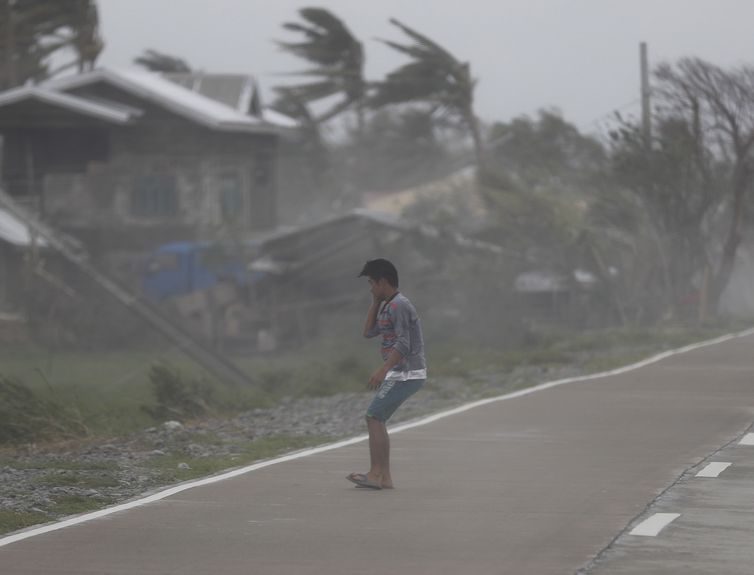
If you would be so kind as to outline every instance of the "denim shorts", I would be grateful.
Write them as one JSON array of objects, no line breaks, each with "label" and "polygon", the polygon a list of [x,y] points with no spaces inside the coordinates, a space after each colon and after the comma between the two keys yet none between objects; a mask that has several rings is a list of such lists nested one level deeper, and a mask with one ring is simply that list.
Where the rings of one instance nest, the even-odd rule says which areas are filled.
[{"label": "denim shorts", "polygon": [[387,380],[382,382],[367,410],[366,416],[372,418],[384,423],[390,418],[400,405],[404,403],[408,398],[419,390],[425,382],[425,379],[412,379],[414,380],[398,381]]}]

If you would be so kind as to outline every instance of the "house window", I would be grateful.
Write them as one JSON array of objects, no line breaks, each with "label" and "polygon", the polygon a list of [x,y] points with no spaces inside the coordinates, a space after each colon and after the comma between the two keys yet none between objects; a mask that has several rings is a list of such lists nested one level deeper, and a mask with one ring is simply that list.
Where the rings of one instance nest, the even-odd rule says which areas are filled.
[{"label": "house window", "polygon": [[243,201],[240,177],[235,173],[223,173],[219,179],[219,195],[220,207],[223,220],[227,221],[238,219],[243,212]]},{"label": "house window", "polygon": [[167,174],[154,174],[138,177],[135,182],[135,186],[131,198],[131,212],[133,216],[150,218],[171,217],[178,214],[178,202],[175,177]]}]

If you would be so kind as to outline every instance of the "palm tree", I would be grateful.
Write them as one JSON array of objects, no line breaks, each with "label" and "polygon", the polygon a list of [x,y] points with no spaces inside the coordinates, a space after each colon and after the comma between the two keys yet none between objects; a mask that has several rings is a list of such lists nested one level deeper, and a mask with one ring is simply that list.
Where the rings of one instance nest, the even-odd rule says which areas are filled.
[{"label": "palm tree", "polygon": [[[22,84],[29,80],[40,81],[69,68],[77,66],[80,71],[92,67],[103,47],[103,43],[98,33],[99,21],[95,0],[60,0],[53,2],[42,2],[35,0],[0,0],[0,59],[4,64],[0,73],[0,87],[6,88]],[[63,49],[72,49],[76,54],[76,60],[51,71],[49,57]]]},{"label": "palm tree", "polygon": [[459,116],[472,136],[478,167],[483,167],[485,155],[478,121],[473,109],[473,95],[476,82],[472,77],[469,63],[460,61],[440,45],[395,19],[391,19],[390,23],[396,26],[413,41],[408,44],[401,44],[387,40],[380,40],[386,45],[410,57],[411,61],[389,74],[384,81],[377,84],[370,102],[375,107],[419,101],[430,102],[436,110]]},{"label": "palm tree", "polygon": [[96,3],[92,0],[77,0],[75,8],[71,13],[71,19],[70,26],[72,30],[72,36],[70,43],[77,55],[77,66],[80,73],[94,68],[97,59],[104,48],[104,44],[99,33],[99,18]]},{"label": "palm tree", "polygon": [[349,109],[356,108],[359,126],[363,126],[364,120],[363,106],[367,84],[363,76],[364,57],[362,44],[355,38],[342,21],[324,8],[305,8],[298,11],[304,23],[289,22],[282,25],[285,29],[303,34],[306,38],[301,42],[277,42],[281,49],[315,64],[315,68],[292,74],[298,76],[306,76],[316,78],[314,82],[275,88],[280,94],[289,96],[290,100],[300,102],[306,105],[334,96],[340,95],[341,99],[324,113],[313,118],[315,123],[322,123]]}]

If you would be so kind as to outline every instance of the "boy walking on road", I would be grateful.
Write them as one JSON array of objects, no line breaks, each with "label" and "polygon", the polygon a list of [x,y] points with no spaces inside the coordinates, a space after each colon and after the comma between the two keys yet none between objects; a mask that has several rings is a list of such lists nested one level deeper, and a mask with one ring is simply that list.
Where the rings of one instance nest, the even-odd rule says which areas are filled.
[{"label": "boy walking on road", "polygon": [[363,335],[368,338],[382,335],[381,350],[383,365],[373,373],[367,385],[369,389],[377,391],[367,411],[366,418],[369,436],[370,468],[368,473],[352,473],[346,478],[358,486],[376,489],[393,489],[393,484],[389,464],[389,439],[386,426],[387,421],[401,404],[422,387],[426,379],[427,372],[422,333],[419,317],[413,305],[398,289],[398,274],[394,265],[384,258],[367,261],[358,277],[367,276],[373,299],[367,315]]}]

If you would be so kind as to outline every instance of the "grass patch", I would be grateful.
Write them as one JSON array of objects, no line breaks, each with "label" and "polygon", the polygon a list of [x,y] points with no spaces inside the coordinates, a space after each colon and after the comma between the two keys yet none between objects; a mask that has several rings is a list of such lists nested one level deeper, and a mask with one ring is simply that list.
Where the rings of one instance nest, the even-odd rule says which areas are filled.
[{"label": "grass patch", "polygon": [[18,512],[6,510],[0,510],[0,533],[7,533],[24,529],[42,523],[48,522],[51,519],[43,513],[37,512]]},{"label": "grass patch", "polygon": [[71,460],[53,459],[34,461],[25,461],[8,458],[0,458],[0,467],[7,466],[19,470],[41,470],[48,469],[78,471],[115,471],[119,469],[118,464],[114,462],[91,462],[85,463]]},{"label": "grass patch", "polygon": [[95,475],[97,476],[78,474],[71,474],[51,473],[36,479],[36,483],[41,485],[56,486],[73,486],[77,487],[95,489],[111,487],[116,487],[120,484],[116,477],[109,475]]},{"label": "grass patch", "polygon": [[[210,475],[231,468],[239,467],[256,461],[270,458],[288,452],[323,444],[334,440],[335,438],[324,436],[274,436],[236,444],[237,454],[232,456],[195,458],[177,455],[169,455],[155,458],[149,461],[149,466],[160,472],[160,481],[165,482],[173,482],[184,481]],[[177,469],[180,463],[186,463],[190,469]]]},{"label": "grass patch", "polygon": [[57,516],[66,516],[79,514],[99,509],[110,503],[110,501],[101,499],[76,495],[66,495],[54,499],[55,503],[49,510]]}]

